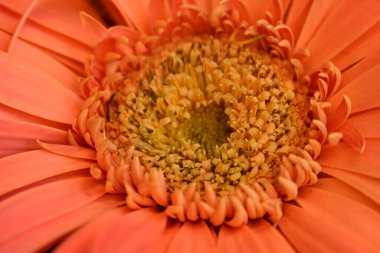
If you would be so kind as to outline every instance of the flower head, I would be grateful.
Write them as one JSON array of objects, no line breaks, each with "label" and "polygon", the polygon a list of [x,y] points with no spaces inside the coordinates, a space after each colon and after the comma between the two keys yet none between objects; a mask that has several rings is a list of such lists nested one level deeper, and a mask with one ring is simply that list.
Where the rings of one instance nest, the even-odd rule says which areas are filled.
[{"label": "flower head", "polygon": [[[0,56],[2,81],[0,87],[3,147],[0,161],[3,180],[1,190],[0,221],[6,229],[1,235],[1,251],[45,250],[73,229],[78,229],[58,244],[57,251],[128,251],[163,252],[212,251],[225,252],[261,250],[274,251],[355,251],[362,249],[375,252],[379,213],[377,152],[379,148],[377,123],[380,91],[376,86],[378,49],[376,42],[380,7],[376,2],[356,3],[354,12],[350,1],[226,1],[101,1],[102,14],[120,24],[106,28],[88,2],[67,2],[60,13],[64,18],[63,29],[54,29],[46,20],[59,24],[49,13],[55,1],[38,2],[13,7],[1,2],[3,15],[16,24],[16,28],[4,27],[4,51]],[[82,28],[76,28],[76,21],[69,18],[79,10],[87,10],[80,14]],[[39,37],[58,42],[46,46]],[[88,40],[83,35],[83,30],[90,36]],[[15,19],[15,13],[24,15]],[[33,239],[42,234],[40,241]],[[36,93],[32,97],[26,90]],[[76,85],[76,73],[80,76]]]}]

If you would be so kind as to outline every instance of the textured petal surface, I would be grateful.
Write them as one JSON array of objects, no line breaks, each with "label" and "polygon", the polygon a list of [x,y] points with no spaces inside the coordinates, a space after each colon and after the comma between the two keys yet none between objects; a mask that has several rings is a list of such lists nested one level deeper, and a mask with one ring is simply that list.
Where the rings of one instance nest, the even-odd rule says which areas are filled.
[{"label": "textured petal surface", "polygon": [[[52,76],[59,81],[63,85],[77,94],[79,94],[79,88],[77,80],[77,76],[70,70],[65,66],[49,55],[45,53],[41,50],[30,44],[22,40],[18,39],[13,42],[13,49],[11,54],[26,60]],[[11,36],[4,32],[0,31],[0,41],[6,42],[10,40]],[[6,50],[8,43],[4,43],[4,45],[0,45],[0,50]]]},{"label": "textured petal surface", "polygon": [[79,146],[64,145],[54,144],[50,144],[46,143],[38,142],[42,148],[52,153],[70,157],[77,158],[87,159],[92,160],[96,160],[96,151],[93,149],[83,147]]},{"label": "textured petal surface", "polygon": [[[358,62],[354,61],[351,62],[352,66],[344,71],[343,70],[342,77],[342,85],[344,86],[348,84],[367,71],[370,70],[380,64],[380,49],[371,52],[371,54],[370,54],[359,61]],[[380,30],[378,33],[380,34]],[[380,27],[380,22],[379,25]]]},{"label": "textured petal surface", "polygon": [[90,223],[79,230],[75,232],[68,238],[61,243],[59,245],[55,252],[60,253],[69,252],[73,253],[78,252],[78,253],[82,252],[86,252],[91,246],[91,242],[96,234],[96,231],[100,231],[110,223],[114,222],[117,219],[124,215],[128,212],[128,208],[122,207],[107,212],[99,217],[95,219]]},{"label": "textured petal surface", "polygon": [[[91,221],[101,214],[108,212],[122,203],[120,198],[115,195],[107,195],[98,199],[93,202],[48,222],[42,224],[36,227],[34,227],[24,232],[0,245],[0,252],[14,252],[12,253],[21,252],[35,252],[39,251],[43,252],[51,247],[60,239],[68,233],[86,223]],[[65,251],[69,253],[74,251]]]},{"label": "textured petal surface", "polygon": [[140,0],[142,1],[126,0],[121,1],[119,0],[112,0],[121,13],[122,13],[125,20],[130,26],[134,27],[139,31],[143,33],[149,33],[150,31],[149,19],[147,17],[149,8],[148,10],[150,0]]},{"label": "textured petal surface", "polygon": [[91,162],[84,160],[65,157],[41,150],[34,150],[36,151],[25,152],[5,157],[0,159],[0,195],[46,178],[69,172],[91,167]]},{"label": "textured petal surface", "polygon": [[11,155],[32,150],[36,150],[40,149],[38,143],[34,140],[17,139],[1,138],[0,145],[0,157],[8,156]]},{"label": "textured petal surface", "polygon": [[[371,0],[358,2],[354,0],[347,0],[343,1],[338,1],[334,3],[336,6],[323,21],[316,31],[307,45],[308,50],[312,56],[305,61],[305,68],[312,72],[319,68],[322,64],[335,56],[351,43],[356,40],[378,22],[379,18],[380,6],[377,0]],[[350,22],[342,22],[342,17],[349,17]]]},{"label": "textured petal surface", "polygon": [[4,200],[0,203],[0,222],[2,229],[0,232],[1,243],[28,230],[58,217],[72,211],[93,201],[105,194],[103,185],[98,183],[92,178],[75,178],[55,182],[29,189]]},{"label": "textured petal surface", "polygon": [[340,70],[346,69],[353,64],[367,57],[371,57],[375,51],[378,51],[380,47],[378,41],[380,41],[380,24],[379,22],[367,31],[356,40],[344,49],[331,60]]},{"label": "textured petal surface", "polygon": [[284,215],[279,224],[280,228],[291,243],[301,252],[364,252],[375,252],[378,247],[377,232],[380,221],[379,214],[375,212],[371,209],[359,203],[332,193],[308,187],[303,190],[297,200],[303,207],[302,208],[287,204],[285,204]]},{"label": "textured petal surface", "polygon": [[180,229],[173,239],[168,248],[167,253],[183,252],[184,253],[200,252],[201,253],[214,253],[216,249],[216,241],[214,237],[213,233],[203,220],[202,222],[186,222],[182,225]]},{"label": "textured petal surface", "polygon": [[259,220],[249,224],[250,229],[253,231],[254,235],[258,238],[265,249],[265,252],[296,252],[293,248],[289,243],[278,230],[276,230],[275,226],[269,223],[265,220]]},{"label": "textured petal surface", "polygon": [[380,65],[378,65],[365,72],[339,90],[330,100],[333,105],[333,107],[338,105],[342,99],[343,95],[349,96],[352,104],[352,113],[363,111],[380,107],[380,100],[378,99],[380,96],[380,85],[376,85],[378,81],[378,74],[380,70]]},{"label": "textured petal surface", "polygon": [[0,73],[4,85],[0,85],[0,103],[31,114],[36,116],[63,123],[71,124],[73,120],[79,113],[80,108],[83,101],[73,93],[65,88],[57,81],[53,78],[40,70],[22,61],[4,53],[0,53]]},{"label": "textured petal surface", "polygon": [[368,197],[372,199],[380,205],[380,179],[378,179],[370,177],[352,173],[341,170],[324,167],[323,170],[325,173],[335,177],[338,178],[344,182],[345,182],[364,194]]},{"label": "textured petal surface", "polygon": [[6,120],[0,119],[0,138],[19,139],[30,139],[34,140],[39,139],[43,141],[49,142],[60,143],[62,144],[67,143],[67,132],[62,130],[43,125],[19,121],[10,120]]},{"label": "textured petal surface", "polygon": [[360,192],[351,186],[336,178],[320,178],[315,186],[316,188],[327,191],[331,193],[337,194],[358,202],[359,202],[364,205],[380,213],[380,206],[374,201],[364,194]]},{"label": "textured petal surface", "polygon": [[231,228],[227,226],[223,226],[220,230],[218,238],[218,253],[230,253],[237,252],[235,253],[254,252],[262,253],[265,252],[294,252],[291,246],[275,228],[264,220],[255,221],[248,225],[237,228]]},{"label": "textured petal surface", "polygon": [[373,110],[364,112],[356,115],[348,119],[348,123],[352,125],[354,127],[366,138],[380,138],[380,109],[375,109]]},{"label": "textured petal surface", "polygon": [[[91,45],[85,31],[85,28],[80,26],[80,19],[78,13],[80,11],[85,11],[97,18],[99,18],[99,16],[91,6],[88,1],[80,0],[68,0],[64,1],[56,0],[43,0],[38,2],[29,16],[29,21],[37,24],[46,29],[52,30],[55,32],[72,38],[83,43]],[[29,0],[19,0],[16,2],[2,1],[0,5],[14,13],[21,14],[27,9],[31,1]]]},{"label": "textured petal surface", "polygon": [[360,153],[353,150],[343,143],[337,145],[332,147],[324,147],[321,155],[318,159],[318,162],[322,165],[329,167],[343,170],[374,177],[376,178],[380,178],[380,164],[379,160],[380,146],[380,139],[366,139],[366,147],[363,154]]},{"label": "textured petal surface", "polygon": [[100,231],[97,234],[94,238],[89,247],[91,252],[136,252],[160,252],[155,250],[157,250],[165,239],[166,236],[173,236],[166,233],[167,225],[167,216],[163,213],[158,213],[152,209],[147,208],[128,213],[111,223],[110,223]]}]

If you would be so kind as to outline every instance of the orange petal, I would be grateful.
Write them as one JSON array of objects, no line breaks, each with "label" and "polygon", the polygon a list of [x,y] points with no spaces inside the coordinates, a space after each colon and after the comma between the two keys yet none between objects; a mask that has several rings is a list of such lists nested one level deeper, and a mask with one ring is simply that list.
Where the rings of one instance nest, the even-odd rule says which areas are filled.
[{"label": "orange petal", "polygon": [[107,28],[97,20],[95,18],[83,11],[81,13],[80,11],[80,16],[82,24],[85,28],[85,30],[87,33],[91,41],[93,46],[97,45],[100,41],[106,37],[107,32]]},{"label": "orange petal", "polygon": [[380,64],[376,66],[365,72],[339,90],[330,100],[332,104],[332,108],[336,108],[342,99],[344,95],[348,96],[350,98],[352,106],[352,113],[363,111],[380,107],[380,100],[378,99],[380,96],[380,85],[376,85],[378,81],[378,77],[380,70]]},{"label": "orange petal", "polygon": [[87,159],[92,160],[96,160],[96,152],[94,149],[77,146],[65,145],[54,144],[44,143],[40,141],[37,141],[40,146],[44,149],[52,153],[61,155],[69,157]]},{"label": "orange petal", "polygon": [[40,149],[39,145],[38,144],[35,140],[17,139],[2,138],[0,142],[0,158],[2,157],[11,155],[27,151]]},{"label": "orange petal", "polygon": [[243,226],[238,228],[233,228],[225,225],[221,227],[219,232],[218,241],[217,248],[218,246],[218,252],[223,253],[247,253],[252,252],[252,248],[259,252],[265,252],[265,249],[260,241],[258,241],[253,232],[247,226]]},{"label": "orange petal", "polygon": [[323,172],[330,175],[335,177],[350,185],[351,186],[364,194],[369,198],[373,200],[377,203],[380,204],[380,179],[378,179],[353,173],[331,168],[325,167],[323,167]]},{"label": "orange petal", "polygon": [[[378,229],[380,226],[380,214],[377,212],[355,201],[329,192],[316,189],[312,187],[308,187],[302,191],[297,200],[305,209],[311,210],[317,214],[319,213],[326,212],[342,221],[350,228],[349,231],[353,237],[360,235],[373,246],[379,249],[380,241],[375,239],[378,238]],[[357,246],[366,246],[364,244]],[[345,238],[349,239],[350,237]]]},{"label": "orange petal", "polygon": [[[167,217],[165,213],[161,212],[157,213],[156,210],[150,208],[140,209],[140,210],[131,212],[117,219],[113,222],[108,224],[100,231],[95,236],[89,246],[89,251],[94,253],[101,252],[142,252],[155,252],[160,253],[157,249],[161,247],[161,244],[168,241],[167,237],[173,237],[173,230],[167,229]],[[109,237],[111,233],[113,237]]]},{"label": "orange petal", "polygon": [[[18,37],[34,45],[38,48],[48,49],[56,53],[67,57],[73,60],[78,62],[83,63],[87,56],[91,53],[91,49],[89,46],[75,40],[64,35],[59,34],[49,29],[44,28],[37,24],[33,22],[29,22],[27,25],[23,26]],[[19,17],[12,12],[0,8],[0,13],[2,20],[0,27],[4,31],[10,34],[13,34],[15,28],[15,24],[17,25],[19,21]],[[81,24],[78,21],[77,25]],[[9,23],[11,25],[4,25]]]},{"label": "orange petal", "polygon": [[[26,60],[55,78],[63,85],[77,94],[80,95],[78,82],[77,79],[77,75],[70,70],[65,66],[52,57],[33,46],[21,40],[16,40],[13,44],[13,50],[11,54]],[[0,31],[0,41],[4,41],[10,39],[10,35]],[[6,49],[0,46],[0,49]]]},{"label": "orange petal", "polygon": [[257,20],[258,20],[265,17],[265,12],[270,10],[271,7],[273,3],[272,4],[272,1],[249,0],[244,0],[246,7],[248,11],[249,17],[250,15],[250,20],[249,20],[251,24],[255,24]]},{"label": "orange petal", "polygon": [[19,36],[21,30],[25,24],[26,21],[28,20],[29,16],[37,4],[38,2],[38,0],[31,0],[26,7],[27,8],[23,8],[20,19],[18,21],[16,28],[12,34],[12,37],[7,48],[7,52],[11,51],[13,49],[11,49],[13,45],[14,41],[16,41],[18,36]]},{"label": "orange petal", "polygon": [[366,111],[364,112],[356,115],[348,119],[347,122],[354,127],[366,138],[380,138],[380,133],[379,129],[380,123],[380,109],[374,109],[376,110]]},{"label": "orange petal", "polygon": [[169,253],[174,253],[178,252],[185,253],[191,253],[195,252],[204,253],[214,253],[216,249],[216,241],[213,233],[203,220],[199,222],[185,222],[182,226],[178,232],[173,238],[166,252]]},{"label": "orange petal", "polygon": [[286,22],[287,25],[291,28],[295,38],[298,38],[302,30],[304,22],[307,17],[310,7],[311,9],[312,1],[308,0],[304,0],[306,1],[292,1],[292,2],[288,11]]},{"label": "orange petal", "polygon": [[[113,222],[128,212],[128,208],[124,207],[114,209],[106,212],[92,221],[87,225],[72,234],[65,240],[61,243],[58,246],[54,251],[58,253],[70,252],[72,253],[79,252],[77,253],[89,251],[88,250],[91,240],[95,237],[96,231],[100,231],[108,224]],[[105,195],[108,196],[116,196],[114,195]]]},{"label": "orange petal", "polygon": [[59,129],[68,129],[69,125],[47,120],[42,118],[37,117],[21,111],[15,109],[4,105],[0,103],[0,118],[4,120],[19,121],[35,124],[47,126]]},{"label": "orange petal", "polygon": [[[101,214],[111,212],[117,206],[121,204],[121,199],[116,195],[106,195],[89,204],[57,218],[53,220],[32,228],[25,232],[7,241],[0,246],[0,252],[43,252],[52,247],[55,242],[70,232],[86,223],[91,221]],[[85,251],[76,251],[80,253]],[[73,251],[65,251],[68,252],[75,252]]]},{"label": "orange petal", "polygon": [[[306,47],[307,44],[312,37],[312,36],[315,31],[326,17],[328,13],[332,10],[331,8],[334,2],[326,0],[321,0],[317,1],[311,1],[311,5],[306,18],[304,22],[302,22],[302,30],[300,33],[295,50],[296,51],[300,50]],[[307,4],[307,1],[298,1],[301,2],[305,2],[302,4]],[[290,16],[289,19],[293,19]]]},{"label": "orange petal", "polygon": [[296,252],[293,248],[285,238],[274,226],[263,219],[258,220],[249,224],[250,229],[253,231],[254,235],[258,238],[261,243],[266,249],[269,252]]},{"label": "orange petal", "polygon": [[42,224],[74,210],[87,204],[95,200],[105,194],[103,185],[98,183],[92,178],[77,178],[58,181],[33,188],[7,198],[0,203],[0,224],[2,224],[2,228],[0,232],[0,241],[3,242],[26,231],[31,228]]},{"label": "orange petal", "polygon": [[[149,6],[148,10],[150,19],[151,20],[150,24],[152,31],[154,27],[159,20],[165,20],[169,18],[171,14],[170,11],[170,6],[168,1],[164,0],[152,0],[149,2]],[[206,2],[208,1],[204,1],[202,2]]]},{"label": "orange petal", "polygon": [[354,150],[360,153],[363,153],[365,148],[366,142],[362,134],[354,127],[348,123],[346,121],[337,131],[344,135],[343,136],[342,141],[344,142]]},{"label": "orange petal", "polygon": [[[17,154],[6,157],[0,159],[0,176],[1,180],[0,191],[0,195],[6,193],[37,181],[68,172],[89,168],[92,164],[91,162],[79,159],[75,159],[53,154],[42,150],[31,151]],[[44,165],[40,164],[42,160]]]},{"label": "orange petal", "polygon": [[343,98],[341,102],[334,111],[330,111],[327,115],[327,129],[329,133],[334,131],[340,127],[347,119],[349,116],[351,112],[351,102],[349,98],[347,96],[343,96]]},{"label": "orange petal", "polygon": [[139,31],[148,34],[151,32],[150,27],[150,22],[153,22],[148,19],[148,9],[150,0],[142,0],[138,1],[132,0],[112,0],[113,4],[118,8],[125,20],[131,27],[135,27]]},{"label": "orange petal", "polygon": [[378,204],[368,197],[351,186],[336,178],[328,177],[326,178],[320,178],[317,183],[313,187],[317,188],[321,190],[328,191],[332,193],[340,195],[355,201],[359,202],[364,205],[378,212],[380,212],[380,208]]},{"label": "orange petal", "polygon": [[[367,71],[376,66],[379,65],[380,59],[380,49],[376,50],[378,51],[374,51],[370,54],[346,70],[342,72],[342,87],[343,87],[348,84]],[[380,24],[379,22],[379,26],[380,28]],[[352,62],[355,63],[355,61]],[[380,30],[379,33],[380,35]]]},{"label": "orange petal", "polygon": [[[380,24],[379,22],[366,32],[344,49],[337,55],[330,60],[341,70],[345,69],[349,67],[353,64],[367,57],[371,57],[375,51],[379,51],[380,46],[378,42],[380,41]],[[379,61],[375,62],[378,63]]]},{"label": "orange petal", "polygon": [[218,252],[223,253],[242,253],[246,252],[249,253],[253,250],[256,252],[295,252],[290,245],[286,240],[274,227],[263,220],[259,221],[255,221],[248,226],[244,226],[237,228],[232,228],[227,226],[223,226],[220,230],[218,238]]},{"label": "orange petal", "polygon": [[67,131],[65,131],[47,126],[26,122],[10,120],[4,120],[0,119],[0,138],[19,139],[29,139],[33,140],[40,139],[44,141],[65,144],[63,143],[67,143]]},{"label": "orange petal", "polygon": [[[304,66],[308,71],[310,73],[316,71],[323,63],[328,61],[341,52],[346,47],[359,38],[373,26],[378,22],[379,18],[380,6],[377,0],[371,0],[358,2],[357,0],[337,1],[336,5],[313,34],[311,39],[307,46],[308,49],[312,57],[308,58],[304,61]],[[349,16],[351,20],[348,22],[342,22],[342,17]]]},{"label": "orange petal", "polygon": [[[85,27],[80,26],[80,22],[79,11],[85,11],[100,20],[100,16],[98,14],[91,6],[88,1],[80,0],[68,0],[64,1],[56,0],[51,0],[47,1],[39,1],[30,14],[28,20],[29,20],[41,26],[41,29],[48,29],[53,31],[58,34],[62,34],[80,42],[91,45],[85,31]],[[16,3],[12,3],[8,1],[4,1],[0,3],[3,7],[10,10],[15,13],[20,14],[24,13],[30,4],[31,0],[21,0]]]},{"label": "orange petal", "polygon": [[211,0],[207,1],[201,0],[193,0],[194,5],[201,9],[201,11],[207,15],[208,16],[218,3],[218,1],[216,0]]},{"label": "orange petal", "polygon": [[83,102],[79,97],[65,88],[58,82],[47,74],[26,62],[4,53],[0,53],[0,74],[3,82],[10,85],[0,85],[0,102],[6,105],[39,117],[63,123],[71,124],[73,120],[79,114],[81,105]]},{"label": "orange petal", "polygon": [[[358,214],[355,218],[353,222],[347,222],[338,216],[331,214],[324,209],[326,205],[325,203],[320,206],[314,206],[305,208],[301,208],[290,204],[284,203],[284,215],[280,221],[279,226],[284,235],[297,250],[299,252],[356,252],[376,252],[376,246],[369,240],[355,230],[357,228],[361,225],[360,222],[362,218],[366,213]],[[344,205],[339,208],[343,212],[339,215],[344,217]],[[350,224],[356,222],[356,225]]]},{"label": "orange petal", "polygon": [[339,143],[338,145],[330,147],[324,147],[320,156],[317,161],[322,165],[329,167],[353,172],[364,175],[371,176],[376,178],[380,178],[380,164],[379,160],[380,148],[380,139],[366,139],[366,147],[363,153],[361,154],[353,150],[344,143]]}]

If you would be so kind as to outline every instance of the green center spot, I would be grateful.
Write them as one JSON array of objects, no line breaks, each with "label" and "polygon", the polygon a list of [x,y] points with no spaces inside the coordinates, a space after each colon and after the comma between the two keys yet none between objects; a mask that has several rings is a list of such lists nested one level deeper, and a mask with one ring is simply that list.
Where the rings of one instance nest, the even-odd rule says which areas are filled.
[{"label": "green center spot", "polygon": [[228,124],[228,116],[224,112],[223,108],[218,107],[210,105],[212,106],[201,107],[193,111],[190,118],[180,123],[177,129],[178,131],[178,135],[182,136],[188,141],[192,143],[197,143],[201,145],[201,148],[203,148],[208,156],[212,155],[216,147],[222,144],[227,142],[227,138],[233,130]]}]

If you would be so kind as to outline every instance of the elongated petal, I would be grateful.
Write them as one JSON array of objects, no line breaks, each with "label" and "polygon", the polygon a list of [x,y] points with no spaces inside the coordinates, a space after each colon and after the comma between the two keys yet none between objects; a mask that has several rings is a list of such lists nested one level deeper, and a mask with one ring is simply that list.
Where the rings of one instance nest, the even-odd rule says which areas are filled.
[{"label": "elongated petal", "polygon": [[189,222],[185,222],[173,239],[168,248],[167,252],[170,253],[181,252],[185,253],[198,252],[202,253],[207,252],[213,253],[216,249],[216,242],[214,237],[211,231],[208,227],[204,221],[200,222],[195,223]]},{"label": "elongated petal", "polygon": [[91,202],[105,194],[102,183],[100,184],[92,178],[75,178],[54,182],[27,190],[4,200],[0,204],[0,223],[2,226],[0,233],[1,243],[26,231],[31,228],[49,221],[85,205]]},{"label": "elongated petal", "polygon": [[341,170],[324,167],[323,170],[325,173],[333,176],[345,182],[366,195],[368,197],[372,199],[379,204],[380,204],[380,179],[378,179],[370,177],[352,173]]},{"label": "elongated petal", "polygon": [[[343,87],[351,82],[363,74],[363,73],[368,71],[380,64],[380,49],[373,51],[369,55],[362,59],[358,62],[353,61],[353,63],[357,63],[356,64],[344,71],[343,70],[342,77],[342,87]],[[379,24],[379,31],[380,29],[380,22]],[[380,34],[380,31],[377,33]]]},{"label": "elongated petal", "polygon": [[253,249],[258,252],[264,252],[264,249],[261,244],[253,234],[253,233],[247,226],[243,226],[239,228],[232,228],[227,226],[223,226],[220,230],[218,238],[218,252],[223,253],[231,252],[232,253],[239,253],[237,252],[245,253],[252,252],[252,248]]},{"label": "elongated petal", "polygon": [[378,81],[378,74],[380,70],[380,65],[377,65],[359,76],[341,89],[330,99],[330,101],[334,107],[338,106],[344,95],[348,96],[350,98],[352,105],[352,113],[363,111],[380,107],[380,100],[378,99],[380,96],[380,85],[375,85]]},{"label": "elongated petal", "polygon": [[0,157],[4,157],[22,152],[41,149],[40,148],[38,144],[35,140],[27,139],[16,139],[2,138],[0,142]]},{"label": "elongated petal", "polygon": [[[22,40],[18,39],[13,42],[13,49],[11,54],[26,60],[34,65],[52,76],[59,81],[62,85],[71,90],[75,93],[79,95],[79,87],[77,79],[77,75],[65,66],[49,55],[45,53],[41,50],[30,44]],[[4,32],[0,31],[0,41],[7,41],[12,37]],[[7,46],[6,42],[3,46],[0,45],[0,50],[6,50]]]},{"label": "elongated petal", "polygon": [[9,120],[4,120],[0,119],[0,138],[26,139],[30,139],[34,140],[39,139],[49,142],[61,143],[62,144],[67,143],[67,132],[62,130],[42,125],[31,123],[19,121]]},{"label": "elongated petal", "polygon": [[[298,38],[296,47],[296,51],[300,49],[305,48],[307,44],[312,37],[313,34],[317,29],[327,15],[332,10],[334,2],[326,0],[321,0],[319,1],[311,1],[311,5],[306,17],[305,22],[298,22],[302,24],[302,30]],[[297,1],[301,4],[306,4],[308,1]],[[297,21],[292,21],[295,22]]]},{"label": "elongated petal", "polygon": [[[250,20],[249,21],[253,24],[255,24],[257,20],[261,19],[259,18],[264,18],[265,12],[270,10],[271,4],[272,6],[272,1],[249,0],[248,0],[244,0],[243,3],[245,3],[246,8],[247,8]],[[251,11],[254,10],[256,11]]]},{"label": "elongated petal", "polygon": [[150,0],[143,0],[139,1],[127,0],[122,1],[118,0],[112,0],[112,1],[122,14],[125,20],[130,26],[134,27],[139,31],[143,33],[149,34],[151,32],[148,18],[146,18],[148,14],[148,9]]},{"label": "elongated petal", "polygon": [[80,107],[83,101],[73,93],[66,89],[58,82],[50,76],[38,69],[16,58],[4,53],[0,53],[0,75],[4,84],[9,84],[0,86],[0,102],[6,105],[31,114],[36,116],[63,123],[71,124],[73,120],[79,113]]},{"label": "elongated petal", "polygon": [[342,143],[332,147],[324,147],[321,155],[318,159],[318,162],[322,165],[329,167],[353,172],[364,175],[371,176],[376,178],[380,178],[380,162],[379,164],[380,140],[378,139],[367,139],[366,146],[363,155],[355,151],[348,147],[346,144]]},{"label": "elongated petal", "polygon": [[327,191],[331,193],[337,194],[358,202],[378,212],[380,212],[380,206],[374,201],[348,184],[344,182],[337,178],[332,177],[334,178],[320,178],[315,186],[316,188]]},{"label": "elongated petal", "polygon": [[[378,215],[370,209],[342,197],[319,190],[321,194],[316,198],[305,197],[301,202],[304,208],[297,207],[289,204],[285,204],[284,215],[279,224],[280,228],[288,239],[296,249],[300,252],[375,252],[377,247],[372,241],[376,236],[375,228],[377,223],[376,219]],[[367,237],[362,233],[366,230],[365,234],[375,233],[369,237]],[[366,222],[370,220],[375,223],[371,225]],[[355,219],[351,217],[355,210]],[[352,206],[353,210],[346,210]],[[368,214],[370,217],[362,217]],[[318,190],[313,190],[314,194]],[[313,205],[309,205],[312,201]]]},{"label": "elongated petal", "polygon": [[247,252],[258,252],[262,253],[267,252],[295,252],[290,245],[282,235],[277,232],[272,226],[265,221],[261,220],[262,221],[256,221],[248,226],[243,226],[239,228],[231,228],[227,226],[223,226],[219,232],[218,241],[218,252],[222,253],[223,252],[227,253],[240,252],[242,253]]},{"label": "elongated petal", "polygon": [[13,108],[2,104],[0,102],[0,118],[4,120],[20,121],[30,123],[47,126],[59,129],[65,129],[65,130],[69,128],[70,127],[66,124],[56,122],[41,118],[27,113]]},{"label": "elongated petal", "polygon": [[[167,216],[163,213],[158,213],[152,209],[147,208],[128,213],[108,224],[100,231],[97,234],[89,246],[91,252],[132,252],[155,252],[160,253],[157,250],[160,246],[162,242],[166,241],[166,236],[170,237],[174,235],[165,233],[167,226]],[[109,237],[111,233],[113,237]]]},{"label": "elongated petal", "polygon": [[96,151],[93,149],[83,147],[79,146],[64,145],[43,143],[43,142],[38,141],[39,145],[44,149],[52,153],[61,155],[69,157],[87,159],[92,160],[96,160]]},{"label": "elongated petal", "polygon": [[[307,70],[311,72],[316,71],[324,62],[328,61],[340,52],[351,43],[358,39],[378,22],[379,18],[380,6],[376,0],[363,1],[359,2],[354,0],[336,2],[336,6],[323,21],[315,33],[312,34],[312,37],[307,47],[313,57],[306,59],[304,65]],[[343,16],[349,17],[354,22],[341,22]],[[355,9],[351,7],[355,5]]]},{"label": "elongated petal", "polygon": [[96,234],[96,231],[100,231],[109,224],[114,222],[117,219],[124,215],[128,212],[128,208],[123,207],[108,211],[99,217],[95,219],[90,223],[79,230],[75,232],[68,238],[61,243],[59,245],[55,252],[59,253],[70,252],[74,253],[86,252],[90,248],[90,244]]},{"label": "elongated petal", "polygon": [[[48,222],[41,224],[40,226],[34,227],[8,240],[0,245],[0,252],[11,252],[15,253],[44,251],[53,246],[55,242],[71,231],[94,219],[101,214],[109,212],[117,206],[121,205],[121,197],[114,195],[106,195],[86,205],[66,214]],[[65,251],[69,253],[74,251]]]},{"label": "elongated petal", "polygon": [[316,189],[312,187],[308,187],[301,192],[297,201],[306,209],[311,210],[316,213],[326,212],[330,215],[343,222],[349,227],[348,232],[352,235],[346,238],[358,238],[363,237],[363,244],[356,245],[364,248],[379,248],[380,241],[376,240],[378,236],[378,229],[380,225],[380,214],[365,206],[349,199],[329,192]]},{"label": "elongated petal", "polygon": [[[46,49],[57,54],[59,54],[77,62],[83,63],[86,58],[91,52],[91,48],[88,46],[64,35],[59,34],[49,29],[43,28],[39,25],[33,22],[30,22],[23,26],[18,37],[34,45],[38,48],[42,49]],[[2,21],[1,26],[2,30],[10,34],[13,34],[15,27],[19,21],[19,17],[12,12],[2,8],[0,8],[0,14],[2,17]]]},{"label": "elongated petal", "polygon": [[306,19],[309,12],[310,6],[311,8],[312,1],[306,0],[304,1],[292,1],[291,5],[288,11],[287,19],[286,20],[286,24],[291,28],[295,38],[298,38],[300,33],[301,33],[305,19]]},{"label": "elongated petal", "polygon": [[[91,6],[88,1],[78,0],[68,0],[64,1],[56,0],[51,0],[47,1],[39,1],[30,14],[28,18],[31,21],[41,26],[40,30],[46,29],[46,28],[55,32],[55,33],[64,35],[85,44],[92,45],[86,35],[85,28],[79,25],[80,23],[80,19],[78,13],[80,11],[85,11],[97,18],[100,19],[99,15],[96,12]],[[18,14],[22,14],[28,7],[31,1],[29,0],[21,0],[14,2],[4,1],[0,3],[1,6]]]},{"label": "elongated petal", "polygon": [[107,31],[106,27],[97,20],[90,15],[85,12],[82,11],[80,14],[81,22],[84,27],[87,34],[93,45],[97,45],[101,40],[105,38]]},{"label": "elongated petal", "polygon": [[367,111],[356,115],[348,119],[348,123],[355,127],[365,138],[380,138],[380,109],[374,109],[376,110]]},{"label": "elongated petal", "polygon": [[87,168],[89,168],[92,163],[86,160],[70,158],[53,154],[49,152],[41,150],[36,150],[34,151],[26,152],[13,155],[6,157],[0,159],[0,195],[46,178],[69,172]]},{"label": "elongated petal", "polygon": [[280,234],[278,230],[275,229],[275,226],[269,223],[265,220],[259,220],[248,224],[250,228],[253,232],[255,236],[259,239],[261,243],[268,253],[269,252],[296,252],[293,248],[285,238],[282,234]]},{"label": "elongated petal", "polygon": [[380,24],[379,22],[367,31],[356,40],[344,49],[331,60],[337,67],[341,70],[345,69],[349,67],[353,64],[366,58],[371,56],[374,52],[379,51],[380,46],[378,42],[380,39]]}]

